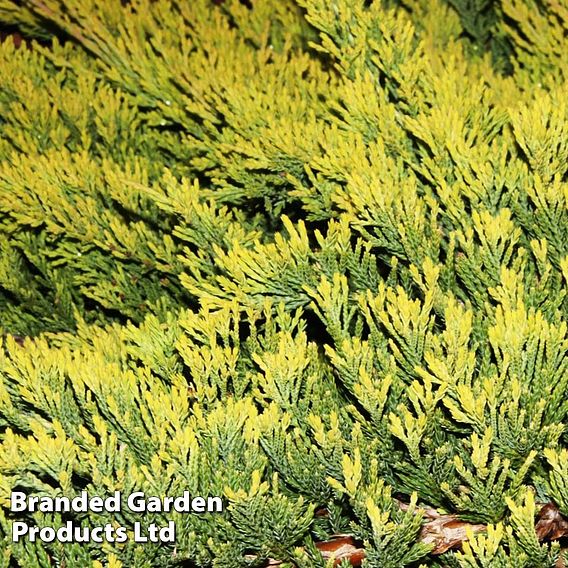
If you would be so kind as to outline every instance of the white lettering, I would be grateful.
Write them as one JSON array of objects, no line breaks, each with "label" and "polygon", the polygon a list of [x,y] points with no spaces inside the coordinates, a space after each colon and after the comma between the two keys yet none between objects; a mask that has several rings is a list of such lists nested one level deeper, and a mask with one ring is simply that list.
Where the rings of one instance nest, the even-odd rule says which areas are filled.
[{"label": "white lettering", "polygon": [[69,520],[65,525],[57,530],[57,541],[63,543],[68,543],[73,542],[75,536],[72,523]]},{"label": "white lettering", "polygon": [[40,529],[39,533],[39,537],[42,542],[46,542],[48,543],[53,541],[56,537],[56,530],[51,527],[44,527]]},{"label": "white lettering", "polygon": [[152,496],[147,499],[146,511],[151,512],[161,512],[162,510],[162,504],[161,500],[157,497]]},{"label": "white lettering", "polygon": [[137,542],[147,542],[148,540],[147,536],[142,535],[141,524],[140,522],[135,522],[133,527],[134,531],[134,541]]},{"label": "white lettering", "polygon": [[100,513],[102,512],[104,503],[102,498],[98,496],[95,496],[91,498],[90,503],[90,507],[89,507],[91,511],[96,513]]},{"label": "white lettering", "polygon": [[25,511],[27,507],[26,494],[23,492],[11,492],[11,506],[10,510],[13,512],[18,512]]},{"label": "white lettering", "polygon": [[104,540],[101,535],[102,531],[103,533],[103,528],[101,527],[95,527],[91,532],[91,541],[94,542],[98,543],[102,543]]},{"label": "white lettering", "polygon": [[20,537],[28,533],[29,528],[27,524],[23,522],[16,521],[12,523],[12,542],[19,542]]},{"label": "white lettering", "polygon": [[169,521],[167,526],[161,528],[159,532],[159,536],[158,541],[164,543],[175,543],[175,525],[174,521]]},{"label": "white lettering", "polygon": [[38,527],[29,527],[29,538],[30,542],[35,542],[36,536],[40,531],[40,528]]},{"label": "white lettering", "polygon": [[128,539],[128,535],[126,529],[123,527],[118,527],[115,529],[116,535],[115,541],[118,543],[123,543],[127,541]]},{"label": "white lettering", "polygon": [[133,512],[145,512],[144,492],[135,492],[128,496],[127,504],[129,509]]},{"label": "white lettering", "polygon": [[210,512],[222,512],[223,510],[223,502],[221,498],[219,497],[208,497],[207,500],[207,511]]},{"label": "white lettering", "polygon": [[173,507],[176,512],[183,513],[187,513],[191,512],[191,505],[189,499],[190,495],[189,491],[184,491],[182,496],[179,497],[174,500]]},{"label": "white lettering", "polygon": [[192,501],[192,510],[199,513],[204,512],[205,508],[205,499],[202,497],[194,497]]},{"label": "white lettering", "polygon": [[106,498],[104,504],[104,510],[107,512],[121,512],[121,495],[119,491],[114,491],[114,495]]},{"label": "white lettering", "polygon": [[80,495],[72,499],[71,503],[71,507],[74,512],[88,512],[88,496],[86,491],[82,491]]}]

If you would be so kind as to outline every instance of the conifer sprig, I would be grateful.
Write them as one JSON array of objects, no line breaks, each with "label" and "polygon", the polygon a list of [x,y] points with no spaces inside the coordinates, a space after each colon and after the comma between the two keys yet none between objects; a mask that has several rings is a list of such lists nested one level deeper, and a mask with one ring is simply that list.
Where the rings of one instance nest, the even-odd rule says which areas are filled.
[{"label": "conifer sprig", "polygon": [[[564,2],[508,0],[502,2],[317,0],[242,2],[178,1],[0,0],[0,24],[17,27],[30,38],[19,49],[8,41],[0,45],[0,567],[59,567],[289,566],[308,567],[338,565],[481,568],[562,566],[564,553],[556,542],[567,534],[568,224],[566,66],[568,15]],[[227,509],[218,515],[146,514],[142,521],[177,522],[177,544],[11,543],[9,497],[14,488],[41,496],[123,493],[219,495]],[[139,515],[127,512],[119,517],[89,513],[72,518],[83,525],[119,522],[132,532]],[[41,527],[64,522],[57,514],[28,512],[22,518]]]}]

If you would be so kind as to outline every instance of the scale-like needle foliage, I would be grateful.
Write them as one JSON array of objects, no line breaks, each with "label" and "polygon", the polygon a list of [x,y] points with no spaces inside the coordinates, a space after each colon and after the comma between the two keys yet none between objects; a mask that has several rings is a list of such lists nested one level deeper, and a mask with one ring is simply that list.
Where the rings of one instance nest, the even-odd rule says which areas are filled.
[{"label": "scale-like needle foliage", "polygon": [[[541,504],[552,502],[568,517],[568,433],[568,5],[565,0],[442,1],[277,0],[157,0],[0,0],[0,24],[21,31],[26,39],[18,49],[9,39],[0,44],[0,568],[260,567],[272,563],[305,568],[331,566],[315,544],[347,533],[365,553],[364,567],[549,568],[560,560],[560,546],[539,540],[534,521]],[[10,493],[16,489],[38,496],[106,495],[139,491],[162,497],[184,494],[223,497],[223,513],[136,512],[71,514],[10,511]],[[73,543],[11,542],[12,522],[22,520],[39,527],[57,526],[70,519],[79,526],[121,525],[131,537],[137,524],[176,522],[176,543]],[[461,550],[440,552],[424,541],[424,507],[486,529],[468,533]]]}]

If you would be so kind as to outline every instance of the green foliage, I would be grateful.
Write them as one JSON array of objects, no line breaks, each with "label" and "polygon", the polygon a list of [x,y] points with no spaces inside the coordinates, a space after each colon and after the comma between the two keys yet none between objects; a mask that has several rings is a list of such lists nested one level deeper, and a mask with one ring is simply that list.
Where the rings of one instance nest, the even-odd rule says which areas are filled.
[{"label": "green foliage", "polygon": [[[261,567],[272,559],[303,568],[330,566],[314,543],[350,533],[365,549],[364,567],[551,568],[561,555],[558,546],[539,542],[534,526],[538,503],[552,501],[568,516],[568,324],[568,119],[566,66],[568,10],[565,2],[510,0],[500,2],[317,0],[239,2],[179,1],[0,0],[0,21],[39,39],[17,49],[7,40],[0,47],[0,566],[10,567]],[[132,533],[136,522],[177,523],[176,544],[112,543],[85,545],[11,541],[10,492],[16,489],[43,496],[145,492],[149,495],[222,495],[224,513],[75,514],[72,521],[88,526],[119,522]],[[469,536],[461,551],[438,555],[420,540],[426,506],[488,527]],[[18,517],[40,527],[62,523],[62,516],[30,511]]]},{"label": "green foliage", "polygon": [[511,523],[505,530],[502,524],[488,526],[486,535],[475,536],[470,535],[469,541],[464,543],[464,552],[457,553],[452,560],[451,565],[461,568],[504,567],[512,566],[533,567],[541,567],[554,566],[559,556],[558,546],[550,547],[541,545],[538,541],[534,528],[535,503],[533,494],[529,492],[525,495],[524,505],[518,505],[509,499],[509,505],[511,512]]}]

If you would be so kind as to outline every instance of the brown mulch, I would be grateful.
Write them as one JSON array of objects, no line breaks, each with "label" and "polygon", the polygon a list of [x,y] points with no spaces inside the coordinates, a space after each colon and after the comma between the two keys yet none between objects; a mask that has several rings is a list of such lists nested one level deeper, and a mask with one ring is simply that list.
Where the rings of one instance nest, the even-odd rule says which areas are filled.
[{"label": "brown mulch", "polygon": [[[430,507],[421,512],[427,520],[420,531],[419,542],[433,545],[431,555],[440,555],[449,550],[459,550],[467,539],[466,533],[469,529],[474,533],[482,532],[486,529],[486,525],[469,523],[462,521],[455,515],[442,515]],[[325,560],[333,559],[334,565],[338,566],[343,560],[348,560],[353,567],[360,567],[365,557],[365,551],[361,543],[356,541],[350,534],[336,535],[326,542],[319,542],[315,544]],[[535,528],[539,541],[544,542],[557,541],[568,537],[568,520],[560,512],[557,506],[552,503],[542,504],[536,519]],[[279,566],[284,563],[277,559],[269,559],[265,567]],[[561,557],[556,564],[556,568],[566,568],[565,562]],[[408,505],[399,501],[399,505],[402,510],[408,510]],[[318,515],[326,515],[325,510],[320,510]]]}]

